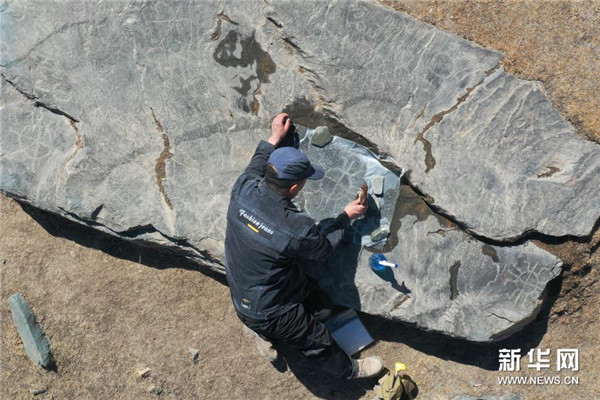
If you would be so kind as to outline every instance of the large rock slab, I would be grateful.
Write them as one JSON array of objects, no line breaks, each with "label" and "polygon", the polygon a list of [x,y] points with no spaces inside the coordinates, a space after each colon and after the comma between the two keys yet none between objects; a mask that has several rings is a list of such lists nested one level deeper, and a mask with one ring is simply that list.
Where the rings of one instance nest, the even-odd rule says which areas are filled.
[{"label": "large rock slab", "polygon": [[[337,255],[349,268],[330,274],[323,282],[332,295],[357,308],[471,340],[494,340],[515,330],[535,315],[546,282],[558,273],[559,260],[531,244],[492,246],[476,239],[510,240],[536,230],[551,235],[585,235],[598,217],[598,146],[581,140],[550,106],[538,84],[520,81],[499,69],[500,53],[486,49],[374,3],[343,0],[332,3],[201,1],[182,0],[173,2],[9,2],[0,5],[0,72],[2,76],[0,191],[14,197],[125,239],[170,249],[222,272],[225,216],[231,185],[250,159],[258,140],[267,137],[271,118],[284,107],[296,121],[331,121],[330,130],[394,157],[436,209],[458,223],[423,214],[430,207],[420,199],[411,212],[395,207],[381,211],[391,222],[391,234],[384,251],[402,267],[383,277],[374,275],[364,263],[369,251],[352,239]],[[307,209],[317,217],[323,216],[355,190],[357,175],[338,188],[343,195],[315,207],[308,196]],[[383,205],[392,207],[384,181]],[[306,152],[326,151],[334,142],[322,148],[307,146]],[[307,186],[305,195],[321,195]]]},{"label": "large rock slab", "polygon": [[302,5],[284,1],[274,1],[269,16],[281,26],[280,36],[295,46],[294,56],[318,95],[323,108],[350,129],[372,141],[383,151],[391,153],[407,171],[413,184],[429,196],[435,208],[477,235],[501,241],[513,240],[534,231],[553,236],[587,236],[600,215],[600,145],[577,137],[572,126],[559,115],[545,95],[540,83],[523,81],[505,73],[499,65],[501,53],[488,50],[407,16],[367,2],[339,1],[334,4],[309,2]]}]

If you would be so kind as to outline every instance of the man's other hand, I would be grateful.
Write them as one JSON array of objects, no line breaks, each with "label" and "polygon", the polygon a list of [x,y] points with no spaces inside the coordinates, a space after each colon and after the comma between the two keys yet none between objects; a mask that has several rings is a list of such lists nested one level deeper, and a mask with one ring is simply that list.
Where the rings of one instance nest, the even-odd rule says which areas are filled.
[{"label": "man's other hand", "polygon": [[349,203],[348,204],[344,209],[344,212],[351,218],[349,219],[354,219],[364,214],[367,210],[367,206],[363,205],[361,205],[361,199],[358,199],[358,198],[353,201]]},{"label": "man's other hand", "polygon": [[292,123],[290,118],[287,113],[279,113],[274,119],[271,125],[271,135],[267,141],[277,147],[278,145],[287,133]]}]

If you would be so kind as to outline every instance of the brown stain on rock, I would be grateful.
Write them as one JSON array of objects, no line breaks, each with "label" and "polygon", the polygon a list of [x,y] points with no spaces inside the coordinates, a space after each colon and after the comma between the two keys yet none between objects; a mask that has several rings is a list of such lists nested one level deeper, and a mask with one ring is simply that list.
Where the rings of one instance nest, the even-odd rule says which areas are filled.
[{"label": "brown stain on rock", "polygon": [[221,34],[221,29],[222,31],[221,24],[222,26],[222,22],[219,18],[219,20],[217,20],[217,26],[211,35],[211,40],[214,41],[218,40],[220,38]]},{"label": "brown stain on rock", "polygon": [[556,173],[557,172],[561,171],[561,169],[554,166],[548,166],[548,171],[541,174],[538,174],[537,177],[540,178],[550,177]]},{"label": "brown stain on rock", "polygon": [[413,223],[424,221],[431,216],[436,218],[440,226],[440,234],[444,234],[448,230],[459,228],[449,220],[432,211],[423,197],[416,193],[409,185],[401,184],[399,188],[399,193],[390,226],[390,233],[388,240],[383,249],[376,251],[385,253],[389,252],[397,246],[398,242],[398,232],[402,225],[402,220],[407,216],[415,216],[417,220]]},{"label": "brown stain on rock", "polygon": [[164,188],[163,182],[166,176],[166,161],[174,155],[170,151],[170,142],[168,136],[165,134],[163,126],[157,118],[152,108],[150,106],[151,114],[156,125],[157,129],[161,134],[163,139],[163,149],[156,161],[155,168],[156,182],[160,192],[162,195],[165,202],[170,209],[174,209],[173,205]]},{"label": "brown stain on rock", "polygon": [[420,133],[415,140],[415,145],[418,140],[423,144],[423,148],[425,152],[425,164],[426,166],[425,173],[427,173],[436,166],[436,161],[432,153],[432,146],[430,142],[426,139],[424,137],[425,130]]},{"label": "brown stain on rock", "polygon": [[492,259],[495,263],[499,263],[499,258],[496,249],[492,246],[488,244],[484,244],[482,247],[482,252],[485,256],[486,255]]},{"label": "brown stain on rock", "polygon": [[73,120],[69,120],[70,124],[74,130],[76,134],[76,144],[75,142],[76,147],[78,150],[83,148],[84,145],[81,133],[80,133],[75,121]]},{"label": "brown stain on rock", "polygon": [[80,149],[81,150],[84,146],[84,144],[82,136],[76,124],[78,123],[75,120],[67,118],[76,135],[76,139],[75,144],[76,148],[63,163],[59,171],[58,175],[60,176],[67,165],[74,159]]},{"label": "brown stain on rock", "polygon": [[222,21],[225,21],[237,26],[239,24],[231,20],[224,12],[225,11],[221,11],[217,16],[217,25],[215,29],[211,35],[211,40],[214,41],[218,40],[220,38],[222,31]]}]

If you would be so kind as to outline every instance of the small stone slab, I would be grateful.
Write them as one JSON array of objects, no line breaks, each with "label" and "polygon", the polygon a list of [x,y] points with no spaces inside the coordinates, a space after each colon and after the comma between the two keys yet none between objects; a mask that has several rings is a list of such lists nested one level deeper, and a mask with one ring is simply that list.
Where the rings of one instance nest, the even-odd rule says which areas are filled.
[{"label": "small stone slab", "polygon": [[52,353],[50,343],[42,328],[38,322],[33,312],[23,297],[20,293],[16,293],[8,299],[9,306],[11,310],[12,317],[25,348],[26,352],[30,359],[43,368],[49,370],[55,368],[55,362]]},{"label": "small stone slab", "polygon": [[377,242],[384,239],[388,237],[390,233],[389,228],[388,226],[380,226],[380,227],[371,232],[370,237],[373,242]]},{"label": "small stone slab", "polygon": [[329,132],[328,128],[325,126],[320,126],[316,128],[311,140],[311,144],[318,147],[324,147],[332,141],[333,137]]},{"label": "small stone slab", "polygon": [[377,195],[378,196],[382,196],[384,192],[384,177],[381,175],[375,175],[371,180],[371,187],[373,194]]},{"label": "small stone slab", "polygon": [[30,388],[29,391],[31,395],[35,396],[46,393],[48,389],[46,388]]}]

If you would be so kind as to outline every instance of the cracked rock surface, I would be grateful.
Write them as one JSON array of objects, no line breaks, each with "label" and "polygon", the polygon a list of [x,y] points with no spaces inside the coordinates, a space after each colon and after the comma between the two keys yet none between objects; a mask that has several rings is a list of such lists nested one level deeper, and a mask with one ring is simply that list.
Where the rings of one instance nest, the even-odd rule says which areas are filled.
[{"label": "cracked rock surface", "polygon": [[371,274],[365,261],[370,251],[349,243],[338,259],[357,264],[356,275],[343,280],[347,290],[335,294],[357,308],[473,340],[493,340],[515,330],[535,315],[545,283],[558,273],[559,260],[526,241],[512,242],[535,231],[550,236],[586,236],[600,215],[600,146],[575,137],[572,128],[554,109],[538,83],[522,81],[503,72],[499,65],[501,55],[371,2],[340,1],[333,3],[274,1],[181,1],[168,2],[45,2],[19,1],[2,4],[0,70],[2,77],[0,188],[3,193],[124,239],[175,250],[222,273],[225,216],[231,185],[250,159],[258,140],[266,137],[272,117],[284,107],[294,118],[329,120],[331,132],[392,156],[438,214],[419,218],[429,206],[419,198],[411,212],[396,207],[385,254],[403,267],[392,274],[397,284]]},{"label": "cracked rock surface", "polygon": [[364,135],[383,151],[390,152],[407,171],[413,184],[431,197],[437,210],[450,217],[475,234],[500,241],[513,240],[533,231],[553,236],[587,236],[600,215],[600,145],[577,137],[572,126],[554,109],[539,83],[523,81],[505,73],[499,65],[501,53],[485,49],[409,17],[369,3],[342,1],[333,6],[326,3],[292,7],[290,1],[273,2],[272,18],[282,25],[280,35],[295,44],[297,50],[294,54],[326,110],[351,129]]}]

